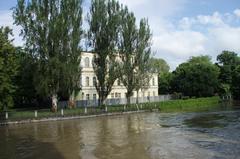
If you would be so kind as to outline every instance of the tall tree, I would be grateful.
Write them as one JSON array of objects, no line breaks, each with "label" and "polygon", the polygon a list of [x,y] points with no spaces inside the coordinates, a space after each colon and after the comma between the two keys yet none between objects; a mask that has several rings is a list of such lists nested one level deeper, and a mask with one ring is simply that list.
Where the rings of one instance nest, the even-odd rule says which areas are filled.
[{"label": "tall tree", "polygon": [[233,73],[232,84],[232,90],[233,98],[236,100],[240,100],[240,84],[239,86],[240,80],[240,65],[238,65],[235,69]]},{"label": "tall tree", "polygon": [[168,72],[163,72],[165,73],[160,73],[158,77],[158,93],[161,94],[167,94],[171,93],[172,90],[171,89],[172,73]]},{"label": "tall tree", "polygon": [[136,19],[133,13],[129,12],[127,7],[121,9],[121,19],[122,17],[121,29],[120,34],[121,36],[119,44],[120,56],[121,60],[120,67],[119,72],[120,70],[120,78],[123,84],[126,88],[127,90],[126,95],[127,99],[127,103],[130,104],[130,97],[132,96],[133,92],[136,88],[136,82],[137,74],[136,70],[137,64],[137,58],[135,58],[137,53],[137,48],[138,30],[136,24]]},{"label": "tall tree", "polygon": [[235,52],[225,51],[222,52],[222,53],[217,56],[217,59],[218,63],[217,63],[220,68],[220,77],[219,77],[222,83],[223,82],[229,84],[231,84],[232,78],[232,74],[237,65],[239,65],[240,63],[240,59]]},{"label": "tall tree", "polygon": [[90,13],[88,17],[88,22],[90,27],[88,32],[88,36],[90,41],[90,45],[95,53],[93,61],[93,66],[97,79],[95,86],[99,96],[99,105],[103,104],[109,93],[111,92],[114,82],[118,76],[117,70],[116,53],[118,39],[120,20],[120,6],[118,1],[112,0],[92,0],[90,9]]},{"label": "tall tree", "polygon": [[206,56],[200,56],[198,57],[194,57],[190,58],[187,62],[180,64],[173,73],[172,86],[173,91],[180,92],[187,96],[205,97],[209,96],[213,96],[216,91],[218,84],[218,79],[219,71],[218,67],[211,62],[210,57]]},{"label": "tall tree", "polygon": [[217,56],[217,60],[218,62],[217,64],[220,69],[219,82],[220,80],[219,91],[220,95],[226,96],[224,95],[229,95],[231,94],[232,84],[233,77],[235,69],[239,64],[240,66],[240,57],[238,57],[237,53],[228,51],[222,51],[222,53]]},{"label": "tall tree", "polygon": [[138,103],[138,93],[141,88],[142,91],[146,91],[144,90],[149,87],[149,82],[152,77],[151,76],[151,71],[152,67],[150,59],[151,59],[151,39],[152,35],[150,29],[150,27],[147,19],[144,18],[140,20],[139,31],[138,29],[137,45],[136,54],[135,58],[137,66],[136,70],[137,74],[136,82],[137,100]]},{"label": "tall tree", "polygon": [[82,13],[81,0],[32,0],[28,1],[22,0],[18,0],[18,3],[14,10],[13,16],[16,24],[22,27],[21,33],[26,42],[27,51],[33,55],[34,55],[37,60],[37,70],[35,76],[34,75],[35,86],[38,93],[44,96],[50,97],[52,100],[52,106],[55,110],[57,107],[58,94],[66,94],[70,95],[74,89],[78,87],[77,81],[79,81],[80,73],[79,63],[80,61],[80,53],[81,49],[79,45],[81,39],[82,31],[81,25],[82,23]]},{"label": "tall tree", "polygon": [[16,50],[14,46],[12,44],[12,40],[9,39],[10,35],[12,35],[12,30],[7,27],[1,27],[0,30],[0,112],[1,110],[5,110],[9,107],[13,107],[13,93],[15,92],[16,88],[16,87],[14,83],[14,79],[17,74],[19,64],[18,64],[16,56]]}]

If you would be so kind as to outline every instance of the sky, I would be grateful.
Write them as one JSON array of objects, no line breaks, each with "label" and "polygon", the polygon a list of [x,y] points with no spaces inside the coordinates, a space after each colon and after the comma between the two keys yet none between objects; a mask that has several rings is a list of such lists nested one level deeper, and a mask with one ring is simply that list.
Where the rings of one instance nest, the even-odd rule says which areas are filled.
[{"label": "sky", "polygon": [[[142,18],[148,18],[152,33],[152,50],[155,57],[165,59],[170,66],[171,70],[174,70],[179,64],[188,60],[191,56],[208,55],[212,57],[212,61],[216,62],[216,56],[224,50],[234,51],[240,55],[240,0],[118,0],[122,3],[126,5],[134,12],[138,22]],[[13,29],[14,37],[14,45],[21,46],[25,43],[19,35],[21,28],[18,26],[13,25],[12,12],[10,9],[17,5],[17,0],[0,0],[0,26],[9,26]],[[89,8],[90,0],[85,0],[83,5],[85,12]]]}]

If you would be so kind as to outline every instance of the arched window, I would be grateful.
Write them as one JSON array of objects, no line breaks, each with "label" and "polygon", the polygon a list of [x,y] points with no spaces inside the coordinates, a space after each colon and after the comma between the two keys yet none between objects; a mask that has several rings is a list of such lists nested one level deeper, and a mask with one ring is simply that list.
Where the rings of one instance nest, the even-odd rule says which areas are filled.
[{"label": "arched window", "polygon": [[93,86],[97,85],[96,84],[96,77],[93,77]]},{"label": "arched window", "polygon": [[153,78],[152,81],[152,85],[155,86],[155,78]]},{"label": "arched window", "polygon": [[88,57],[86,57],[84,61],[85,63],[85,67],[89,67],[89,64],[90,62]]},{"label": "arched window", "polygon": [[120,86],[121,84],[120,80],[118,78],[117,83],[117,85]]},{"label": "arched window", "polygon": [[89,86],[89,77],[86,77],[86,86]]}]

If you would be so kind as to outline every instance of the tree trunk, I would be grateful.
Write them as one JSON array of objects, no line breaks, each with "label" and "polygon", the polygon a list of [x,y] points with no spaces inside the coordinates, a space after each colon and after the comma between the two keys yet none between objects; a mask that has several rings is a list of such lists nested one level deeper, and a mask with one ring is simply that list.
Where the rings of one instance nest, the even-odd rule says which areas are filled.
[{"label": "tree trunk", "polygon": [[137,89],[137,93],[136,102],[137,105],[139,103],[138,99],[139,95],[139,91]]},{"label": "tree trunk", "polygon": [[68,107],[71,109],[76,107],[75,99],[74,95],[70,95],[68,103]]},{"label": "tree trunk", "polygon": [[55,112],[57,111],[57,101],[58,103],[57,95],[55,94],[53,94],[51,98],[52,102],[52,111]]},{"label": "tree trunk", "polygon": [[105,105],[106,96],[105,98],[104,95],[99,95],[99,106],[101,106]]},{"label": "tree trunk", "polygon": [[130,104],[131,100],[130,102],[130,97],[127,93],[127,105],[131,105]]}]

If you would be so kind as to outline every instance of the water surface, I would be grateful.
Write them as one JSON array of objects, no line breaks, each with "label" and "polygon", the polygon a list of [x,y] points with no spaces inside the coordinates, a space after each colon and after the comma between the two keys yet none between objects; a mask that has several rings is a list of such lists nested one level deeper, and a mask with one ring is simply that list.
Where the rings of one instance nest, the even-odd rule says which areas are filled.
[{"label": "water surface", "polygon": [[20,159],[30,158],[73,159],[77,158],[88,159],[172,159],[186,159],[190,158],[201,159],[205,158],[214,159],[231,159],[240,158],[240,110],[229,110],[227,111],[204,112],[198,113],[148,113],[109,117],[102,117],[85,119],[33,124],[15,125],[0,127],[0,158],[3,159],[15,158]]}]

